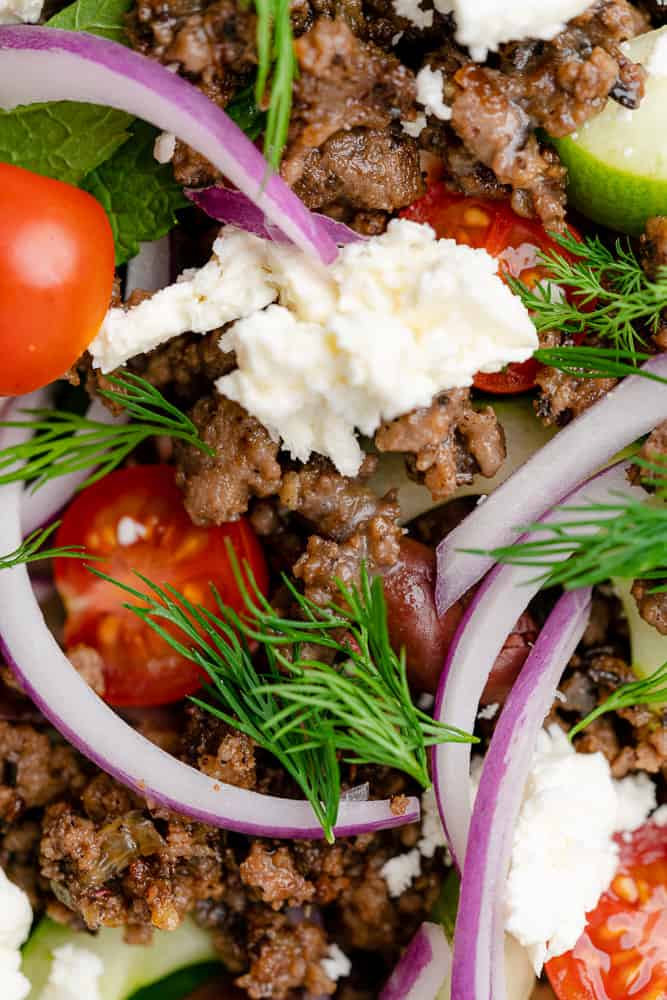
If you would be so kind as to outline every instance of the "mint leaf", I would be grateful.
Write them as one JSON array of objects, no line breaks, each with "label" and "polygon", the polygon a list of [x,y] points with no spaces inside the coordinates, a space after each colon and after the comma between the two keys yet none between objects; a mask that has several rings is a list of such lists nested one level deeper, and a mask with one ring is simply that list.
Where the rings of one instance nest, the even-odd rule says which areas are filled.
[{"label": "mint leaf", "polygon": [[104,205],[111,223],[116,247],[116,265],[122,264],[138,253],[140,241],[153,241],[168,233],[176,223],[175,211],[180,208],[190,206],[180,187],[173,179],[171,166],[159,164],[153,156],[153,146],[158,133],[152,126],[137,120],[132,128],[131,140],[84,180],[82,186]]},{"label": "mint leaf", "polygon": [[122,112],[94,105],[65,102],[53,102],[20,107],[8,112],[0,112],[0,161],[17,165],[49,177],[76,184],[113,154],[129,137],[128,127],[133,121],[132,117]]},{"label": "mint leaf", "polygon": [[133,0],[78,0],[59,12],[49,19],[47,26],[61,29],[77,31],[85,31],[118,42],[127,44],[124,28],[124,16],[131,6]]}]

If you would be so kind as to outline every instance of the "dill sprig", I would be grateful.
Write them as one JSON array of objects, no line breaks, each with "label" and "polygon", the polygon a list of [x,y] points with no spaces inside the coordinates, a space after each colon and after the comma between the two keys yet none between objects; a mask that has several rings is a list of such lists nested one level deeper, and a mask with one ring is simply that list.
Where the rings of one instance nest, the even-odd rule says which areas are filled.
[{"label": "dill sprig", "polygon": [[[258,589],[249,569],[244,567],[247,585],[234,558],[230,556],[246,608],[242,616],[224,604],[213,586],[217,612],[195,605],[171,585],[160,586],[141,575],[147,594],[97,572],[143,603],[125,605],[177,651],[208,674],[207,699],[193,698],[194,703],[252,738],[258,745],[278,759],[303,792],[331,843],[340,800],[339,754],[349,761],[397,767],[429,787],[426,747],[444,741],[475,742],[466,732],[436,722],[413,704],[408,687],[404,654],[396,655],[389,642],[382,580],[370,581],[364,569],[359,588],[338,583],[341,602],[324,610],[299,593],[286,577],[285,582],[303,618],[286,618],[276,612]],[[324,662],[307,653],[314,645],[328,649],[335,662]],[[266,661],[261,671],[256,667],[250,647],[260,643]]]},{"label": "dill sprig", "polygon": [[[540,251],[539,260],[548,270],[548,280],[529,288],[519,280],[508,276],[509,284],[533,315],[533,320],[538,331],[556,329],[569,336],[585,333],[590,337],[608,341],[615,347],[628,351],[643,345],[643,333],[657,333],[663,311],[667,306],[667,269],[660,269],[656,281],[651,280],[643,269],[629,243],[617,239],[614,253],[596,236],[579,240],[569,233],[549,233],[552,238],[573,260],[552,249]],[[551,281],[568,291],[568,296],[554,296]]]},{"label": "dill sprig", "polygon": [[56,521],[46,527],[37,529],[27,536],[13,552],[0,557],[0,569],[8,569],[16,566],[46,559],[63,558],[95,558],[82,545],[72,545],[50,548],[43,548],[44,544],[60,525],[61,521]]},{"label": "dill sprig", "polygon": [[87,468],[95,469],[83,485],[90,485],[114,469],[145,440],[155,435],[167,435],[187,442],[210,454],[212,450],[201,440],[197,428],[187,415],[167,401],[158,389],[137,375],[126,373],[121,376],[108,376],[108,381],[118,388],[100,390],[100,395],[123,407],[130,419],[128,423],[107,423],[96,421],[69,411],[42,409],[26,410],[27,420],[0,421],[0,427],[18,427],[31,432],[31,437],[24,442],[0,449],[0,485],[18,481],[30,481],[33,492],[51,479]]},{"label": "dill sprig", "polygon": [[565,346],[563,347],[538,349],[534,354],[535,360],[578,378],[622,378],[632,375],[637,375],[662,384],[667,385],[667,378],[637,366],[654,356],[634,350],[628,351],[621,349],[590,346]]},{"label": "dill sprig", "polygon": [[294,52],[289,0],[254,0],[257,17],[257,31],[258,71],[255,86],[255,101],[260,108],[264,106],[267,87],[270,87],[264,139],[264,154],[274,170],[278,170],[286,141],[292,102],[292,86],[296,71],[296,62]]},{"label": "dill sprig", "polygon": [[667,661],[650,676],[639,680],[625,683],[611,693],[607,699],[571,728],[568,735],[571,740],[592,723],[596,719],[609,712],[642,705],[659,704],[667,702]]}]

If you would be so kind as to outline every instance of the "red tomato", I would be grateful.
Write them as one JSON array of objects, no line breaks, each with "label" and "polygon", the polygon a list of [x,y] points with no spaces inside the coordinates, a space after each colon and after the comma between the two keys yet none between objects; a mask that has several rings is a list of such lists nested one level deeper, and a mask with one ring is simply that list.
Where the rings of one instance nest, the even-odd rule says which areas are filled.
[{"label": "red tomato", "polygon": [[22,394],[44,385],[61,376],[85,350],[97,332],[110,302],[114,275],[114,242],[110,224],[103,208],[91,195],[72,186],[5,163],[0,164],[0,350],[8,361],[0,371],[0,395]]},{"label": "red tomato", "polygon": [[[552,249],[564,252],[548,236],[540,223],[520,217],[511,209],[509,202],[470,197],[450,191],[443,182],[433,185],[425,195],[402,213],[403,217],[431,225],[439,238],[453,238],[458,242],[477,248],[483,248],[501,261],[501,269],[531,285],[545,276],[546,270],[538,264],[538,251]],[[504,371],[488,374],[478,372],[473,383],[478,389],[494,394],[516,394],[534,388],[539,363],[531,359],[521,363],[509,364]]]},{"label": "red tomato", "polygon": [[617,873],[608,891],[603,894],[595,910],[589,913],[586,930],[573,950],[548,962],[545,968],[559,1000],[664,1000],[667,996],[667,828],[648,823],[625,840],[619,836],[620,861]]},{"label": "red tomato", "polygon": [[[215,585],[223,602],[240,611],[244,605],[232,573],[225,545],[230,539],[240,563],[247,560],[261,590],[266,593],[268,578],[265,561],[257,538],[246,520],[204,529],[193,525],[184,509],[172,466],[137,466],[114,471],[81,493],[67,510],[57,536],[57,545],[83,545],[91,554],[102,557],[95,568],[145,593],[149,590],[136,575],[137,571],[159,585],[169,583],[194,603],[215,609],[210,583]],[[197,667],[176,653],[169,644],[122,604],[131,598],[116,586],[91,574],[81,560],[55,559],[55,582],[66,608],[65,642],[68,649],[81,644],[94,648],[103,657],[106,700],[114,705],[135,706],[159,705],[182,698],[200,687],[202,677]]]}]

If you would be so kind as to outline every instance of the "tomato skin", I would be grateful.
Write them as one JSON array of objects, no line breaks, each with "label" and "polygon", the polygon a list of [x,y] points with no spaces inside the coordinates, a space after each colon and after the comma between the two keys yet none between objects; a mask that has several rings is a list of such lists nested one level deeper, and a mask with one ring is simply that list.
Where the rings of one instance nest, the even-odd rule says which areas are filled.
[{"label": "tomato skin", "polygon": [[558,1000],[661,1000],[667,996],[667,828],[649,822],[632,834],[616,836],[620,848],[619,867],[608,891],[603,894],[595,910],[588,914],[586,930],[573,950],[548,962],[545,968]]},{"label": "tomato skin", "polygon": [[[100,557],[94,567],[145,594],[149,589],[136,575],[137,571],[158,585],[171,584],[193,602],[214,610],[216,606],[210,585],[214,583],[223,602],[238,611],[244,606],[228,558],[225,541],[230,540],[240,563],[247,561],[263,594],[268,589],[268,574],[261,546],[246,520],[207,528],[195,527],[186,514],[171,466],[136,466],[114,471],[81,493],[67,509],[57,535],[57,545],[84,545],[91,554]],[[197,666],[176,653],[169,644],[122,604],[133,599],[111,583],[92,575],[81,560],[59,559],[54,560],[55,583],[66,608],[65,643],[68,650],[82,644],[96,649],[104,662],[105,700],[116,706],[155,706],[178,700],[198,689],[203,678]],[[124,546],[119,540],[119,521],[135,533]]]},{"label": "tomato skin", "polygon": [[[500,260],[500,270],[533,285],[546,273],[538,261],[538,252],[553,249],[567,256],[547,234],[539,222],[522,218],[513,211],[508,201],[470,197],[450,190],[443,181],[433,185],[422,198],[401,213],[402,217],[431,225],[439,238],[449,238],[478,249],[483,249]],[[533,390],[540,365],[531,358],[522,363],[511,363],[502,371],[491,373],[477,373],[473,386],[484,392],[496,395],[517,394]]]},{"label": "tomato skin", "polygon": [[31,391],[61,377],[83,352],[97,333],[110,302],[114,277],[114,244],[112,230],[104,209],[91,195],[72,186],[5,163],[0,163],[0,350],[10,362],[0,369],[0,395],[16,395]]}]

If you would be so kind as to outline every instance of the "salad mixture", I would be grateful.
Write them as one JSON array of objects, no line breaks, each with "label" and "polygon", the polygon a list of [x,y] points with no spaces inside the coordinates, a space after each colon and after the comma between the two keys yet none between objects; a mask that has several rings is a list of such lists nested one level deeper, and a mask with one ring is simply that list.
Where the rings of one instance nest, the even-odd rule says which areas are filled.
[{"label": "salad mixture", "polygon": [[175,0],[0,0],[0,922],[0,998],[5,1000],[667,1000],[667,355],[667,9],[661,0]]}]

